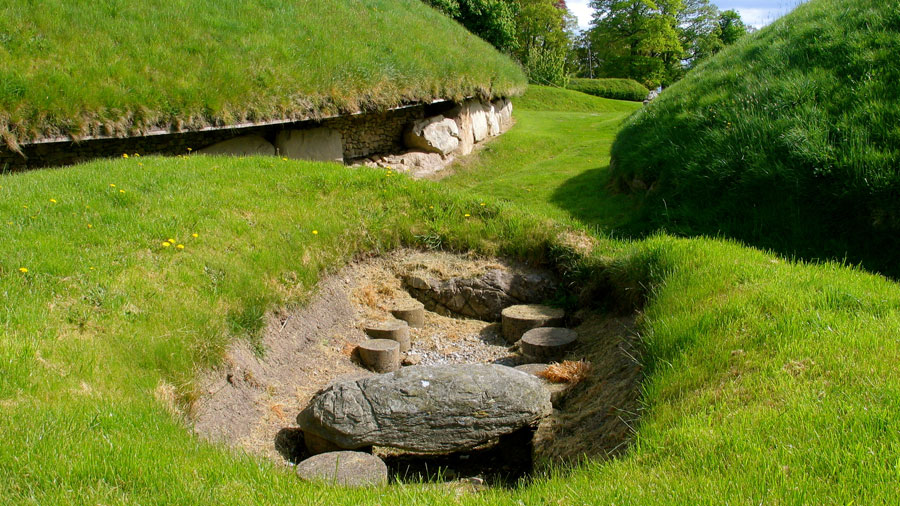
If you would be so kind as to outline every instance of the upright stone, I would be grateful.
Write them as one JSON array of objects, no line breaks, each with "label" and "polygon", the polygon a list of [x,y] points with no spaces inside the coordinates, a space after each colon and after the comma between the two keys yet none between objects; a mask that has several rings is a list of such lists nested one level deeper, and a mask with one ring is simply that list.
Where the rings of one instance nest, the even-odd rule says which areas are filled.
[{"label": "upright stone", "polygon": [[459,137],[460,141],[457,150],[458,155],[465,156],[471,154],[474,149],[475,143],[474,128],[470,109],[464,104],[458,106],[451,111],[447,113],[457,124],[459,131]]},{"label": "upright stone", "polygon": [[248,156],[260,155],[261,156],[273,156],[277,153],[275,147],[263,137],[256,135],[245,135],[220,142],[199,150],[198,153],[209,155]]},{"label": "upright stone", "polygon": [[380,458],[367,453],[346,451],[324,453],[314,456],[299,463],[296,469],[297,474],[303,481],[316,481],[339,486],[355,487],[378,486],[387,484],[388,478],[388,468]]},{"label": "upright stone", "polygon": [[493,102],[499,113],[501,133],[504,133],[510,129],[513,123],[512,116],[512,102],[508,99],[504,99]]},{"label": "upright stone", "polygon": [[481,103],[474,100],[466,102],[465,107],[472,121],[474,140],[476,143],[481,142],[487,138],[490,132],[488,123],[487,112]]},{"label": "upright stone", "polygon": [[501,131],[499,108],[498,110],[492,102],[485,105],[488,124],[488,132],[489,136],[494,137],[500,135]]},{"label": "upright stone", "polygon": [[343,141],[340,133],[334,130],[322,127],[304,130],[286,130],[279,132],[276,138],[276,147],[280,155],[288,158],[312,161],[318,161],[343,162]]}]

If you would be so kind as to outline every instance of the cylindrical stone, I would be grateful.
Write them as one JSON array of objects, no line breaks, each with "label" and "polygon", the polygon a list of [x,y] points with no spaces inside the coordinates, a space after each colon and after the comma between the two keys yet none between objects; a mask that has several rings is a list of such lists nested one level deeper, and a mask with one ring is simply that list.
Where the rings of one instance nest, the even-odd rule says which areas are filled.
[{"label": "cylindrical stone", "polygon": [[393,319],[385,321],[370,321],[365,324],[364,329],[365,333],[372,339],[386,339],[396,341],[400,344],[400,352],[404,353],[410,350],[410,336],[408,323],[402,320]]},{"label": "cylindrical stone", "polygon": [[517,305],[508,307],[502,310],[501,314],[502,334],[509,344],[515,343],[528,331],[534,328],[563,325],[565,314],[564,310],[541,305]]},{"label": "cylindrical stone", "polygon": [[296,470],[298,476],[305,481],[318,481],[333,485],[353,487],[375,486],[386,485],[388,480],[388,468],[380,458],[367,453],[347,451],[339,451],[320,454],[305,460],[297,465]]},{"label": "cylindrical stone", "polygon": [[400,368],[400,344],[396,341],[384,339],[370,339],[360,344],[358,348],[360,358],[363,363],[371,370],[378,373],[383,373],[394,372]]},{"label": "cylindrical stone", "polygon": [[424,304],[418,301],[411,300],[396,303],[391,310],[391,312],[395,318],[407,322],[410,327],[419,328],[424,326],[425,316]]},{"label": "cylindrical stone", "polygon": [[571,329],[552,327],[531,329],[522,336],[520,346],[523,353],[531,362],[542,362],[561,361],[567,352],[572,349],[578,337],[577,333]]}]

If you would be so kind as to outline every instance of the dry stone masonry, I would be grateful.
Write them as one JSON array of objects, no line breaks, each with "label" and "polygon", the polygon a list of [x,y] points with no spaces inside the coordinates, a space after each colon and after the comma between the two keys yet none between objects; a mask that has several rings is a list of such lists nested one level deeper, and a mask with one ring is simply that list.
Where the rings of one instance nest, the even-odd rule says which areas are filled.
[{"label": "dry stone masonry", "polygon": [[158,155],[185,155],[191,153],[240,156],[259,155],[318,161],[329,161],[396,169],[418,175],[432,173],[452,162],[455,157],[470,154],[476,144],[504,132],[512,126],[512,103],[507,99],[499,99],[492,102],[469,100],[459,104],[444,102],[406,106],[386,111],[371,112],[320,119],[236,127],[218,127],[192,132],[154,132],[135,137],[90,139],[79,142],[61,139],[23,145],[21,154],[0,147],[0,169],[13,171],[44,167],[69,165],[97,158],[120,157],[124,154]]}]

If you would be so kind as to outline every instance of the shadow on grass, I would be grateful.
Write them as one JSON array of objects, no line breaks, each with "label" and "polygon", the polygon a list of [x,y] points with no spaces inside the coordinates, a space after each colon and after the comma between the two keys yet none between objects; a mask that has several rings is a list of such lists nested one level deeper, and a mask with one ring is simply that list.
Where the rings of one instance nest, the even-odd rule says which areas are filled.
[{"label": "shadow on grass", "polygon": [[610,177],[608,165],[585,171],[563,182],[552,194],[550,200],[554,205],[565,211],[573,218],[589,226],[594,227],[605,233],[619,237],[628,238],[644,236],[649,230],[641,221],[639,200],[631,196],[614,192],[609,186]]}]

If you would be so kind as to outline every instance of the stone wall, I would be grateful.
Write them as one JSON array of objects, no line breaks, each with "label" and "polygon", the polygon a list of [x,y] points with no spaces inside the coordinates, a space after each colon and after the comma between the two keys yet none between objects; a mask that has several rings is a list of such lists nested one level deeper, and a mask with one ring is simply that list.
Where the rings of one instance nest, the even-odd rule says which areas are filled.
[{"label": "stone wall", "polygon": [[[341,159],[340,152],[342,148],[344,162],[351,163],[371,156],[406,153],[407,145],[404,135],[415,123],[424,119],[445,114],[459,122],[467,139],[472,128],[467,127],[471,118],[493,118],[495,109],[492,104],[470,100],[461,105],[448,101],[424,105],[414,105],[381,112],[365,113],[315,120],[192,132],[155,134],[141,137],[96,139],[75,142],[69,141],[23,145],[23,155],[0,147],[0,172],[18,171],[36,168],[65,166],[99,158],[118,158],[124,154],[159,155],[176,155],[199,151],[218,143],[240,137],[253,136],[257,144],[276,145],[280,133],[326,128],[321,132],[340,133],[340,140],[335,145],[337,153],[327,160]],[[477,143],[488,136],[476,136],[472,139]],[[471,146],[457,154],[467,155]],[[500,111],[501,100],[495,110]],[[285,155],[307,159],[303,156]],[[500,131],[489,134],[497,135]]]},{"label": "stone wall", "polygon": [[65,166],[99,158],[118,158],[123,154],[160,155],[171,155],[186,154],[222,141],[245,135],[258,135],[273,143],[279,131],[328,127],[341,133],[344,147],[344,157],[348,161],[378,153],[391,153],[403,150],[403,133],[407,124],[424,117],[426,106],[418,105],[388,111],[345,116],[316,121],[304,121],[273,125],[156,135],[127,138],[97,139],[78,142],[60,142],[23,145],[24,157],[5,148],[0,148],[0,171],[19,171],[37,168]]}]

